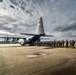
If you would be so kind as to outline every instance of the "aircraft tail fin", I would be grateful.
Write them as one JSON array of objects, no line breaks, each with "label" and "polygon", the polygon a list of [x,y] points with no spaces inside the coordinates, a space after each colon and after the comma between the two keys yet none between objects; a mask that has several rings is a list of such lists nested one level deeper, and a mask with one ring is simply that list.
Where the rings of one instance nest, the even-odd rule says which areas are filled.
[{"label": "aircraft tail fin", "polygon": [[39,35],[37,34],[41,35],[45,35],[44,30],[42,17],[39,18],[41,19],[39,19],[36,31],[35,35],[36,34]]},{"label": "aircraft tail fin", "polygon": [[33,36],[38,35],[42,36],[53,37],[53,35],[45,35],[44,30],[42,17],[40,17],[38,23],[36,31],[36,33],[34,34],[22,33],[20,34],[24,35],[28,35],[32,36],[33,34]]}]

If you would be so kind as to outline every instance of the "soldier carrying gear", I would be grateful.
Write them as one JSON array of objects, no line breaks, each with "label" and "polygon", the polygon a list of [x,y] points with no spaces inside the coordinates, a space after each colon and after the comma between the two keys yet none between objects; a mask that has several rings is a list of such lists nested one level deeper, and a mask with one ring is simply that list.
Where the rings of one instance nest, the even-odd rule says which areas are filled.
[{"label": "soldier carrying gear", "polygon": [[75,41],[73,39],[71,44],[72,46],[73,49],[75,46]]},{"label": "soldier carrying gear", "polygon": [[62,45],[64,48],[64,40],[62,40]]},{"label": "soldier carrying gear", "polygon": [[68,48],[68,40],[66,40],[66,48]]}]

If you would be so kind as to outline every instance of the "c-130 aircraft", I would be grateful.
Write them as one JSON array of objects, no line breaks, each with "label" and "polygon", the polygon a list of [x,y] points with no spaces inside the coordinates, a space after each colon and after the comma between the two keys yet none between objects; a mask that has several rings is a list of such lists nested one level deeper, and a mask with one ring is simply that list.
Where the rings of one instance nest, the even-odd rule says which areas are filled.
[{"label": "c-130 aircraft", "polygon": [[[39,41],[41,36],[53,37],[53,35],[45,35],[44,30],[42,17],[40,17],[38,21],[37,30],[36,28],[36,33],[34,34],[22,33],[19,34],[24,35],[29,35],[31,37],[27,37],[25,40],[25,38],[13,37],[7,37],[9,39],[9,38],[13,38],[18,39],[18,43],[19,42],[21,46],[23,46],[27,44],[30,46],[31,45],[32,45],[37,41]],[[6,37],[2,37],[2,38],[6,38]]]}]

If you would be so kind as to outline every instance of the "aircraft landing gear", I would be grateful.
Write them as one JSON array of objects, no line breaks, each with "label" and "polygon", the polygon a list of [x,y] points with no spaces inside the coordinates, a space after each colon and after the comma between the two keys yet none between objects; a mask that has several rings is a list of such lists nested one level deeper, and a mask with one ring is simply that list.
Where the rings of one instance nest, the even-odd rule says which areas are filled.
[{"label": "aircraft landing gear", "polygon": [[26,45],[24,43],[20,43],[21,47],[22,46]]}]

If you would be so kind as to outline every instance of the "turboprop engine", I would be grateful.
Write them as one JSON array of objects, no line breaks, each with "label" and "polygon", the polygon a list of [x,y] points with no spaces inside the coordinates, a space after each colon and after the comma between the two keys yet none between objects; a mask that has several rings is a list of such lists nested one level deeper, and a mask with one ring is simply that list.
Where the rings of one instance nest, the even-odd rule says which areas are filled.
[{"label": "turboprop engine", "polygon": [[19,45],[24,45],[25,41],[24,39],[20,39],[17,41],[21,44]]}]

